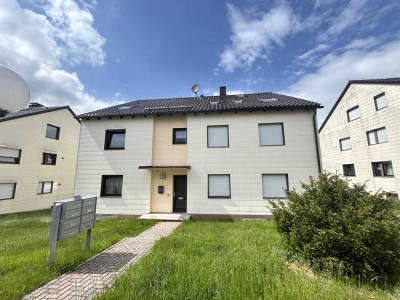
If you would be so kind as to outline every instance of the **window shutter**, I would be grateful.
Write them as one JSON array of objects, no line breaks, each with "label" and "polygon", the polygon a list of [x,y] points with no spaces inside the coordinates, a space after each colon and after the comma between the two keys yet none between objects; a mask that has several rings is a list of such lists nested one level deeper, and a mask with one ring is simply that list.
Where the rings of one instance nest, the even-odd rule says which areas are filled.
[{"label": "window shutter", "polygon": [[230,176],[228,175],[209,175],[209,190],[208,192],[210,197],[229,197],[230,195]]},{"label": "window shutter", "polygon": [[7,157],[18,158],[19,156],[20,151],[19,149],[15,149],[9,148],[0,147],[0,156]]},{"label": "window shutter", "polygon": [[263,197],[266,198],[286,197],[286,195],[284,189],[287,189],[287,175],[285,174],[278,174],[276,175],[262,175],[263,193]]},{"label": "window shutter", "polygon": [[8,199],[13,198],[14,191],[15,185],[14,183],[3,183],[1,184],[0,185],[0,200],[3,199]]},{"label": "window shutter", "polygon": [[388,141],[387,135],[386,128],[381,128],[376,131],[377,133],[378,141],[379,143],[383,143]]},{"label": "window shutter", "polygon": [[360,117],[360,112],[359,107],[352,109],[348,111],[348,115],[349,121],[351,121]]},{"label": "window shutter", "polygon": [[211,126],[209,127],[208,128],[208,147],[228,147],[229,145],[228,130],[228,126]]},{"label": "window shutter", "polygon": [[368,133],[369,144],[371,145],[375,145],[377,142],[375,137],[375,133],[373,131]]},{"label": "window shutter", "polygon": [[259,124],[259,139],[260,145],[282,145],[284,144],[283,139],[283,129],[282,124]]},{"label": "window shutter", "polygon": [[347,150],[352,149],[351,139],[349,138],[345,138],[347,139],[343,139],[339,142],[341,142],[341,150]]},{"label": "window shutter", "polygon": [[379,110],[387,106],[387,104],[386,95],[384,94],[381,95],[375,98],[376,106],[377,110]]}]

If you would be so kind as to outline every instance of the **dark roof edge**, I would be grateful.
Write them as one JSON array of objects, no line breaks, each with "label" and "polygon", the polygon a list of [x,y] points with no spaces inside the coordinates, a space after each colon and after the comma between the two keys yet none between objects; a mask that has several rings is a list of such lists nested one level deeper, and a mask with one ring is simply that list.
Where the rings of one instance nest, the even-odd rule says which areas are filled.
[{"label": "dark roof edge", "polygon": [[320,104],[316,105],[289,106],[264,107],[244,108],[222,109],[212,110],[184,111],[179,112],[175,111],[171,112],[165,111],[167,112],[151,112],[147,113],[129,114],[117,114],[111,115],[93,116],[79,115],[75,118],[101,118],[116,117],[131,116],[154,115],[169,115],[188,114],[192,114],[203,113],[207,114],[212,113],[235,112],[243,112],[274,110],[286,110],[309,109],[319,109],[325,107]]},{"label": "dark roof edge", "polygon": [[352,84],[400,84],[400,82],[396,82],[390,81],[386,82],[384,81],[364,80],[349,80],[346,86],[342,92],[337,100],[320,127],[318,131],[320,133],[333,113],[343,97],[351,85]]},{"label": "dark roof edge", "polygon": [[66,109],[68,109],[73,116],[73,118],[77,120],[79,124],[80,123],[82,122],[77,118],[77,116],[70,107],[71,106],[62,106],[57,108],[51,108],[50,106],[49,110],[44,110],[29,114],[12,117],[8,119],[4,120],[3,121],[0,117],[0,122],[4,122],[13,120],[21,118],[29,117],[35,115],[52,112],[61,110]]}]

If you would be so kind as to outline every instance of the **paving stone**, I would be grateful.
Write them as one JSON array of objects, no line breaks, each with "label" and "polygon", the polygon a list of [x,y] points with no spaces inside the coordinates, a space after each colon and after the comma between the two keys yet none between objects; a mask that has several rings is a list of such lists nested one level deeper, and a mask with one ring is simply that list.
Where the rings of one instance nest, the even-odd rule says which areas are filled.
[{"label": "paving stone", "polygon": [[24,300],[39,299],[52,299],[67,300],[71,299],[78,300],[82,300],[91,299],[105,291],[115,280],[125,270],[132,264],[138,262],[143,256],[147,254],[158,240],[171,234],[181,223],[179,222],[160,222],[135,237],[125,238],[109,248],[90,259],[76,268],[75,270],[60,276],[23,298]]}]

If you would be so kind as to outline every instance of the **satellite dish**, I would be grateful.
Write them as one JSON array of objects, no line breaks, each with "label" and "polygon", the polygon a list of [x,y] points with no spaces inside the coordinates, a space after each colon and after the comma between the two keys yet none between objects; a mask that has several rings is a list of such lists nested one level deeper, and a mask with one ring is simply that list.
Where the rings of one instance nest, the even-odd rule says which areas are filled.
[{"label": "satellite dish", "polygon": [[191,90],[196,96],[197,98],[197,92],[198,92],[200,88],[199,84],[194,84],[191,89]]},{"label": "satellite dish", "polygon": [[29,89],[24,79],[17,73],[6,66],[0,65],[0,109],[6,110],[12,112],[17,111],[27,106],[29,102],[30,98],[30,94]]}]

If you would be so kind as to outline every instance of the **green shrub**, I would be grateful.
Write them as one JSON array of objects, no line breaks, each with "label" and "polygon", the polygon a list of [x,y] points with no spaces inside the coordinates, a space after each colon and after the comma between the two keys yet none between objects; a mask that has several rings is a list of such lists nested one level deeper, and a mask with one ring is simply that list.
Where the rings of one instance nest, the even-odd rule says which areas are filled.
[{"label": "green shrub", "polygon": [[302,183],[303,192],[299,193],[295,189],[286,191],[288,198],[287,202],[275,201],[270,202],[278,231],[283,234],[286,245],[291,254],[308,262],[313,269],[319,271],[326,271],[345,276],[356,277],[362,280],[388,281],[393,282],[399,280],[400,262],[400,219],[396,210],[397,200],[385,198],[383,193],[370,194],[366,189],[365,185],[355,184],[350,186],[348,182],[337,175],[324,173],[317,179],[311,177],[308,183]]}]

